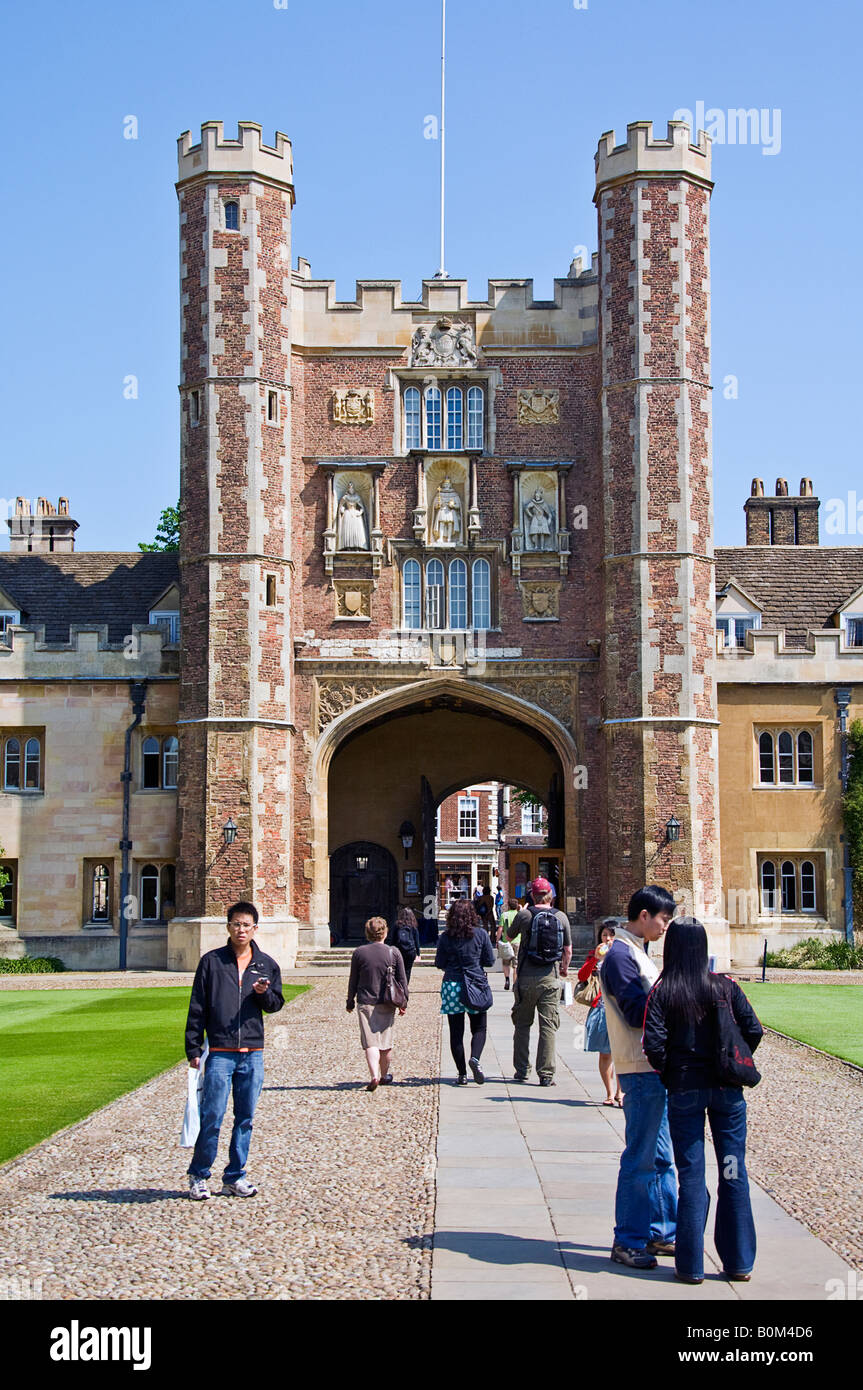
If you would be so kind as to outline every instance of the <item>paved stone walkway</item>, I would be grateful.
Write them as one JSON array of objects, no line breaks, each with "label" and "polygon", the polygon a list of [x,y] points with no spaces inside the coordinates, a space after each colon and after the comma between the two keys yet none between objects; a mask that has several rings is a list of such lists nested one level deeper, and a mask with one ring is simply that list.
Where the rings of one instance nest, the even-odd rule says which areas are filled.
[{"label": "paved stone walkway", "polygon": [[[328,974],[268,1023],[267,1078],[257,1115],[250,1173],[262,1189],[254,1201],[216,1198],[203,1205],[187,1201],[185,1171],[189,1155],[177,1145],[187,1070],[182,1064],[0,1169],[0,1292],[15,1298],[15,1287],[36,1288],[44,1298],[87,1299],[196,1298],[238,1296],[285,1299],[636,1299],[679,1300],[824,1299],[827,1279],[846,1280],[842,1259],[758,1188],[753,1192],[760,1253],[751,1285],[728,1285],[711,1257],[705,1286],[678,1285],[667,1259],[656,1272],[631,1272],[608,1261],[616,1178],[623,1131],[623,1113],[603,1107],[595,1057],[582,1052],[574,1034],[584,1010],[565,1017],[559,1034],[559,1085],[549,1090],[503,1082],[511,1073],[510,1001],[499,972],[491,976],[496,996],[485,1063],[490,1079],[484,1087],[436,1084],[455,1075],[439,1016],[439,977],[435,971],[414,973],[410,1012],[396,1027],[395,1086],[367,1094],[356,1019],[344,1012],[346,977]],[[767,1085],[753,1096],[752,1119],[771,1091]],[[778,1117],[764,1109],[765,1132],[772,1132]],[[68,977],[53,977],[57,988],[73,987]],[[809,1163],[803,1186],[821,1166]]]},{"label": "paved stone walkway", "polygon": [[[558,1036],[558,1070],[555,1088],[540,1089],[534,1074],[528,1086],[512,1082],[512,1027],[501,975],[491,975],[495,995],[484,1062],[487,1084],[441,1087],[432,1299],[672,1300],[685,1302],[808,1299],[825,1299],[828,1279],[846,1280],[848,1269],[839,1256],[753,1184],[753,1205],[758,1236],[757,1268],[750,1284],[728,1284],[708,1238],[705,1284],[687,1287],[674,1279],[673,1260],[661,1259],[657,1271],[638,1272],[610,1263],[615,1188],[624,1129],[623,1111],[605,1107],[595,1054],[584,1054],[577,1028],[587,1012],[578,1006],[564,1016]],[[441,1067],[444,1078],[456,1077],[446,1039],[442,1039]],[[708,1182],[715,1193],[715,1162]]]}]

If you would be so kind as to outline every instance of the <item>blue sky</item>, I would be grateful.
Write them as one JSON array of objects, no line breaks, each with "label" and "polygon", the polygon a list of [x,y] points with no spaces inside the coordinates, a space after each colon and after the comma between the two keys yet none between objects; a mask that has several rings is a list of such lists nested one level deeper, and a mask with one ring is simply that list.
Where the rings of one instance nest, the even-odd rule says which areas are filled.
[{"label": "blue sky", "polygon": [[[69,495],[83,549],[131,549],[153,534],[160,510],[178,494],[178,245],[175,196],[176,136],[208,119],[259,121],[269,141],[277,127],[293,141],[297,198],[293,248],[351,299],[356,278],[401,278],[407,298],[437,269],[438,145],[422,137],[424,119],[439,103],[439,0],[286,0],[150,0],[145,4],[48,2],[7,8],[1,34],[7,59],[2,95],[6,214],[0,227],[4,267],[0,496]],[[484,299],[488,277],[533,276],[539,298],[567,268],[575,245],[596,246],[592,158],[601,132],[647,118],[662,130],[677,109],[757,107],[782,117],[778,152],[750,144],[715,144],[712,248],[716,543],[743,543],[743,505],[751,479],[811,476],[822,502],[863,488],[855,420],[861,370],[858,280],[861,198],[858,169],[861,12],[851,3],[732,0],[706,6],[675,0],[547,0],[448,0],[448,271],[469,280],[471,296]],[[138,117],[138,140],[122,138],[127,115]],[[138,399],[123,399],[127,376],[138,377]],[[722,389],[728,376],[737,377],[736,400]],[[860,539],[823,533],[826,543]]]}]

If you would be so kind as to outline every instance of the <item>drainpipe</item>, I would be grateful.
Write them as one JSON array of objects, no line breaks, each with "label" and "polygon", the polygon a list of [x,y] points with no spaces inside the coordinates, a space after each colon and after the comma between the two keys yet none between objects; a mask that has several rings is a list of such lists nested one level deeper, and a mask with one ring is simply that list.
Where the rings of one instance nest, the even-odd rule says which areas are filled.
[{"label": "drainpipe", "polygon": [[125,971],[127,967],[128,919],[130,908],[129,898],[130,874],[130,852],[133,844],[129,837],[130,807],[130,792],[132,779],[131,762],[132,733],[142,720],[145,710],[147,682],[131,681],[129,685],[132,708],[135,717],[125,732],[124,768],[121,778],[123,786],[123,809],[122,836],[119,847],[122,853],[120,902],[119,969]]}]

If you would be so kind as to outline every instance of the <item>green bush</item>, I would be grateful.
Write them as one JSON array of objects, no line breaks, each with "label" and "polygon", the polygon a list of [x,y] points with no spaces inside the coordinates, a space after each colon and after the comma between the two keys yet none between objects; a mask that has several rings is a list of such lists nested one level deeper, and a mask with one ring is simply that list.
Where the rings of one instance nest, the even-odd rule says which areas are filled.
[{"label": "green bush", "polygon": [[841,939],[820,940],[816,938],[808,938],[788,948],[774,952],[767,951],[766,966],[806,970],[835,970],[863,968],[863,946],[850,943]]},{"label": "green bush", "polygon": [[37,974],[63,972],[65,968],[63,963],[58,957],[26,957],[19,959],[0,959],[0,974]]}]

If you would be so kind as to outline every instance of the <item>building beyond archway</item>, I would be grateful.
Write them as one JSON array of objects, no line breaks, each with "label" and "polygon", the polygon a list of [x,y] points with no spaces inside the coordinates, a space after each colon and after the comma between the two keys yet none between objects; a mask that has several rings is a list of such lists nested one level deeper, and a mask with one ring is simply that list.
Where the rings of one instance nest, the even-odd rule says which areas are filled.
[{"label": "building beyond archway", "polygon": [[[322,863],[315,866],[315,883],[325,879],[330,892],[324,911],[330,937],[345,938],[346,898],[359,894],[365,906],[385,914],[383,881],[378,905],[369,898],[372,879],[364,879],[348,856],[368,858],[367,874],[374,856],[355,850],[359,840],[390,855],[397,864],[396,898],[423,914],[436,891],[434,835],[436,806],[454,787],[495,777],[528,788],[549,807],[551,831],[566,855],[566,880],[561,905],[576,912],[581,858],[572,796],[566,798],[575,751],[567,732],[550,717],[502,696],[491,704],[485,692],[439,690],[435,693],[403,692],[403,704],[383,709],[376,700],[338,740],[334,729],[329,736],[333,747],[326,771],[321,769],[322,794],[316,811],[326,818],[327,873]],[[406,849],[400,834],[407,824],[413,829],[413,843]],[[315,945],[324,944],[318,916]],[[497,827],[483,828],[497,840]]]}]

